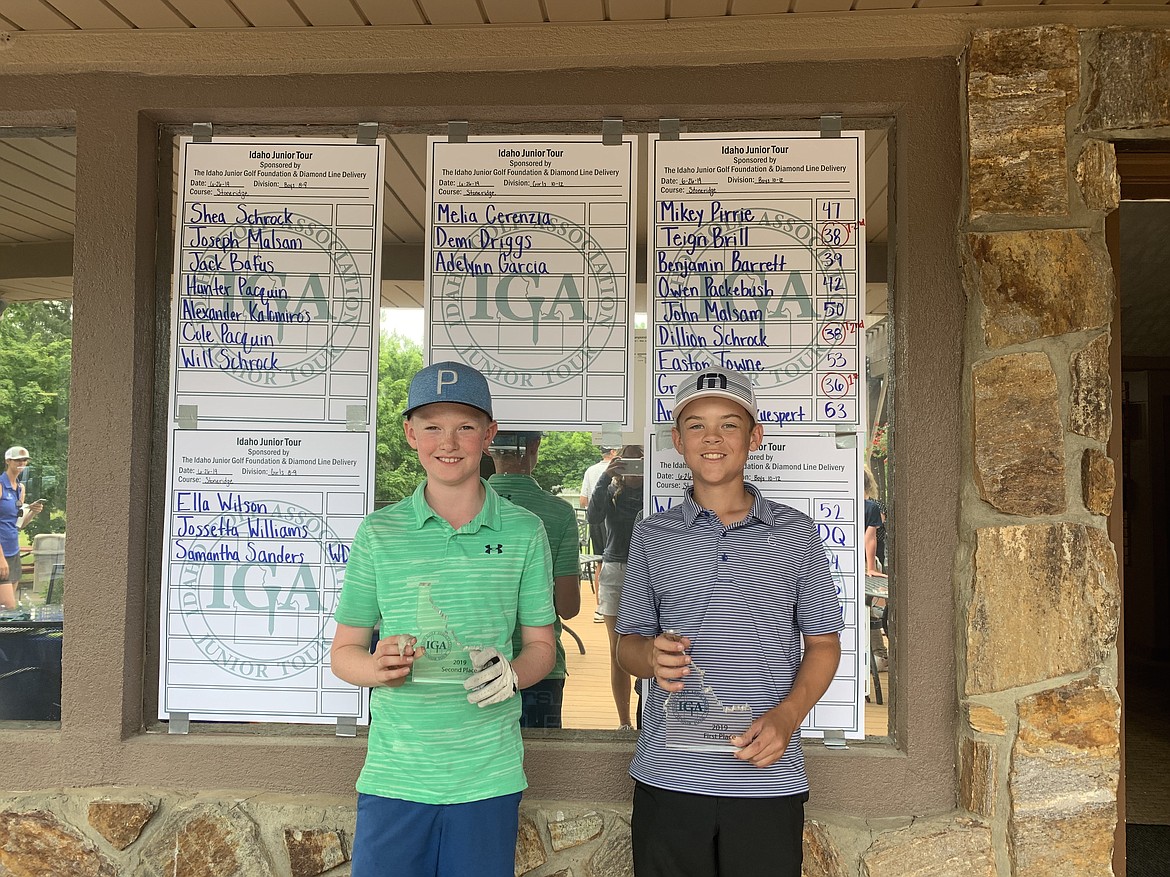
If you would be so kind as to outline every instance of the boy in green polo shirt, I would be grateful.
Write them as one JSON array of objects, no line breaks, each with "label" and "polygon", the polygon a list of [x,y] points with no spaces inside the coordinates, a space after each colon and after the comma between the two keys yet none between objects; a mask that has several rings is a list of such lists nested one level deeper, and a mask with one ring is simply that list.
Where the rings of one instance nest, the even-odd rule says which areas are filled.
[{"label": "boy in green polo shirt", "polygon": [[[476,874],[512,877],[520,795],[525,785],[518,718],[522,707],[517,692],[545,678],[554,663],[551,557],[540,519],[502,498],[479,477],[480,460],[496,431],[487,383],[482,374],[464,363],[442,362],[420,369],[410,385],[404,430],[428,477],[410,498],[367,516],[354,536],[337,610],[330,665],[337,678],[371,689],[371,724],[366,761],[358,780],[358,815],[351,862],[354,877],[401,873],[417,877]],[[372,631],[380,621],[380,639],[371,655]],[[521,650],[513,652],[512,635],[519,629]]]},{"label": "boy in green polo shirt", "polygon": [[566,655],[560,639],[562,628],[560,620],[575,617],[580,609],[580,569],[579,540],[576,516],[571,505],[541,488],[532,474],[538,461],[542,435],[539,431],[500,431],[494,437],[488,450],[496,471],[488,480],[489,485],[511,502],[536,514],[544,525],[552,554],[554,585],[554,605],[557,616],[554,626],[556,661],[553,669],[546,678],[521,692],[523,707],[520,722],[521,728],[561,728],[563,696],[566,674]]}]

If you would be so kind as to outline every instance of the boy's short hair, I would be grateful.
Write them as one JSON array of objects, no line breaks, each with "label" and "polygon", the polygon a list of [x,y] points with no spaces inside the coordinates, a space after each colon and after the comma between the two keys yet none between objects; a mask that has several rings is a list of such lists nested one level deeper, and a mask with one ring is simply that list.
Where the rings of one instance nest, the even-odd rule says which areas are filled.
[{"label": "boy's short hair", "polygon": [[747,412],[752,425],[757,421],[757,405],[752,384],[750,378],[744,373],[722,367],[710,366],[702,372],[684,377],[678,385],[674,401],[673,416],[676,424],[685,406],[698,399],[712,396],[731,400],[742,406]]},{"label": "boy's short hair", "polygon": [[462,404],[476,409],[486,415],[489,422],[494,419],[490,390],[485,376],[474,368],[464,363],[452,361],[444,361],[427,366],[419,370],[412,379],[408,392],[407,406],[403,413],[403,418],[408,418],[418,409],[426,405],[442,402]]}]

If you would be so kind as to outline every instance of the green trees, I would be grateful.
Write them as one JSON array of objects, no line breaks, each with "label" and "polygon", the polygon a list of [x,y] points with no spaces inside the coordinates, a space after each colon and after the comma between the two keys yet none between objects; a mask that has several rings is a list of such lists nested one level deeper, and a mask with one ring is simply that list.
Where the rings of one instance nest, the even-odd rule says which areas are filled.
[{"label": "green trees", "polygon": [[377,507],[397,501],[411,494],[423,478],[424,474],[415,452],[407,443],[402,426],[402,413],[405,408],[410,380],[423,363],[421,349],[417,343],[395,333],[382,332],[379,352],[378,413],[375,459],[375,503]]},{"label": "green trees", "polygon": [[32,459],[26,483],[29,501],[41,498],[47,499],[47,509],[27,527],[30,534],[64,531],[67,476],[69,389],[70,385],[72,305],[70,301],[44,301],[8,304],[0,313],[0,446],[24,445],[29,449]]},{"label": "green trees", "polygon": [[600,452],[593,447],[591,434],[587,432],[546,432],[541,444],[538,464],[533,474],[541,487],[547,490],[559,485],[574,497],[575,506],[585,468],[600,460]]}]

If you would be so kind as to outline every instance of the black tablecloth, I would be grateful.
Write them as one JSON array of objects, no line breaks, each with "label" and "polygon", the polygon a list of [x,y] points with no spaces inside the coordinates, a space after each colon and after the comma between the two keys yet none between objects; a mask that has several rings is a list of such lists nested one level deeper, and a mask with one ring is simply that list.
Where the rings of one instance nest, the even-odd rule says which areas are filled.
[{"label": "black tablecloth", "polygon": [[60,623],[17,622],[10,621],[0,624],[0,720],[60,721],[60,705],[62,636]]}]

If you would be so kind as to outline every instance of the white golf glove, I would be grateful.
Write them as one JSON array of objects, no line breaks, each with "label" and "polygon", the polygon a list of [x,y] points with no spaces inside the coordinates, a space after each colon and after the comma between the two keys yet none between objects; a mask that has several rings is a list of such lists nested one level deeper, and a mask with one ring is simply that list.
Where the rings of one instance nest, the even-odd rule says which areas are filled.
[{"label": "white golf glove", "polygon": [[483,649],[472,649],[469,653],[475,673],[464,681],[464,686],[468,691],[467,700],[481,708],[507,700],[518,692],[518,678],[509,661],[494,646]]}]

